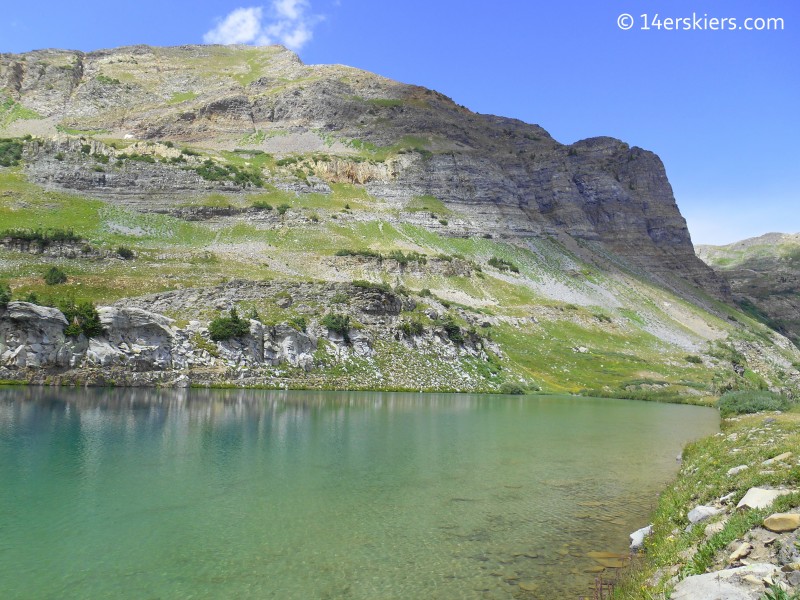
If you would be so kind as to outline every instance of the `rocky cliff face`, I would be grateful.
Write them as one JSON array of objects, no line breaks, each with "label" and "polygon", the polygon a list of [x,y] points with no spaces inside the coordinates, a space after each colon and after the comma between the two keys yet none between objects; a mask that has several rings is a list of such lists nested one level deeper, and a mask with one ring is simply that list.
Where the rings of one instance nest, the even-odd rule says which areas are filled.
[{"label": "rocky cliff face", "polygon": [[[472,113],[438,93],[342,66],[303,65],[295,55],[280,47],[261,48],[197,46],[158,48],[139,46],[87,53],[50,50],[18,55],[0,55],[0,93],[40,117],[9,123],[7,133],[48,136],[60,133],[188,143],[219,150],[240,148],[271,153],[278,157],[302,157],[300,175],[292,167],[271,171],[266,179],[280,188],[325,193],[330,182],[362,183],[370,194],[403,207],[418,196],[431,196],[468,218],[456,235],[533,236],[565,236],[599,243],[631,266],[656,275],[678,275],[722,298],[728,294],[724,283],[695,256],[686,224],[678,209],[661,161],[652,153],[610,138],[587,139],[569,146],[557,143],[541,127],[514,120]],[[155,163],[126,161],[120,168],[91,171],[73,157],[81,147],[87,155],[118,153],[93,140],[72,139],[35,144],[27,149],[31,179],[49,186],[89,192],[98,197],[147,206],[176,203],[187,194],[235,190],[235,183],[210,181],[166,159],[178,160],[179,152],[161,147],[162,161]]]},{"label": "rocky cliff face", "polygon": [[[173,319],[140,307],[170,311],[178,308],[196,310],[211,303],[232,307],[243,300],[260,298],[275,291],[276,284],[236,281],[217,288],[188,290],[147,296],[98,309],[103,333],[92,338],[65,336],[64,330],[68,323],[61,310],[25,302],[12,302],[0,310],[0,379],[33,382],[132,385],[167,385],[183,387],[193,384],[224,384],[277,386],[307,384],[310,371],[326,366],[356,371],[364,360],[369,368],[360,386],[420,389],[448,389],[454,375],[464,379],[460,359],[488,360],[487,353],[502,354],[498,346],[485,337],[470,334],[455,340],[442,325],[411,332],[403,329],[400,315],[403,307],[413,307],[413,300],[377,289],[354,288],[349,285],[300,284],[280,287],[285,302],[328,301],[337,294],[347,293],[353,300],[343,313],[354,319],[346,331],[331,331],[316,317],[295,324],[281,323],[266,325],[256,319],[248,319],[249,329],[244,335],[214,342],[205,323],[193,320],[178,328]],[[439,372],[390,372],[375,362],[376,348],[390,340],[402,351],[413,348],[429,360],[446,361],[450,366]],[[481,376],[461,383],[463,389],[492,390],[500,383]]]}]

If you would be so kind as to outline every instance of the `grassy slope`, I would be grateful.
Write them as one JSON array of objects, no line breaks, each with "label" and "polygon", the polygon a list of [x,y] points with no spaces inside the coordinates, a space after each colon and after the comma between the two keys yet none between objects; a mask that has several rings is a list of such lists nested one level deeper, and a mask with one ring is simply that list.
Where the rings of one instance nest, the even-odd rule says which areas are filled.
[{"label": "grassy slope", "polygon": [[[417,197],[401,208],[369,196],[363,186],[334,183],[330,194],[294,194],[269,185],[237,194],[208,194],[184,199],[181,207],[273,207],[254,220],[244,216],[192,222],[161,214],[144,213],[73,194],[48,191],[26,181],[21,167],[0,169],[0,231],[12,228],[70,228],[93,246],[112,253],[120,244],[135,250],[136,260],[59,259],[0,250],[1,278],[10,282],[17,298],[32,292],[45,299],[73,296],[103,303],[156,291],[217,284],[230,278],[347,281],[364,278],[419,291],[426,287],[455,311],[494,319],[490,334],[506,355],[505,366],[525,379],[535,381],[546,391],[587,392],[605,395],[708,402],[717,391],[719,371],[731,370],[728,362],[712,357],[710,340],[731,335],[771,343],[768,331],[755,321],[726,307],[718,307],[720,314],[736,315],[737,326],[627,272],[608,272],[587,263],[552,238],[512,242],[496,239],[451,237],[439,217],[460,218],[455,209],[430,196]],[[471,267],[471,274],[449,274],[430,268],[399,268],[395,261],[349,261],[335,255],[341,249],[418,252],[432,260],[457,260]],[[240,168],[255,168],[274,179],[291,181],[296,164],[282,166],[269,154],[210,152],[212,158]],[[41,278],[44,270],[56,263],[71,277],[65,286],[46,286]],[[269,321],[284,317],[269,298],[256,308]],[[494,257],[515,265],[519,272],[501,271],[487,263]],[[418,215],[431,212],[430,227]],[[704,354],[701,364],[686,358]],[[282,205],[287,209],[281,217],[276,209]],[[113,160],[102,168],[116,168]],[[192,316],[175,314],[179,320]]]}]

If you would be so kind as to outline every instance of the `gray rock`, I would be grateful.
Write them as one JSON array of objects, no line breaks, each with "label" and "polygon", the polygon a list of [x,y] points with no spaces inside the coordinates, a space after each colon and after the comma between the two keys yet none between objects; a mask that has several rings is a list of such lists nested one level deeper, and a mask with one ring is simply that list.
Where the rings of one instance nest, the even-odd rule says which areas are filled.
[{"label": "gray rock", "polygon": [[652,534],[652,524],[633,532],[630,536],[631,541],[630,548],[634,550],[638,550],[642,547],[644,543],[644,539],[648,536]]},{"label": "gray rock", "polygon": [[72,342],[64,337],[63,330],[68,324],[66,319],[59,309],[39,306],[25,302],[11,302],[0,316],[0,365],[19,368],[66,367],[69,363]]},{"label": "gray rock", "polygon": [[703,521],[713,516],[715,516],[723,512],[721,509],[702,505],[700,505],[689,511],[687,517],[690,523],[693,524]]},{"label": "gray rock", "polygon": [[749,466],[744,464],[732,468],[727,471],[727,476],[733,476],[745,470],[750,467]]},{"label": "gray rock", "polygon": [[317,346],[316,341],[307,334],[297,330],[286,324],[282,324],[267,328],[264,337],[264,359],[272,365],[278,365],[282,363],[288,363],[294,366],[309,370],[313,367],[313,354]]},{"label": "gray rock", "polygon": [[737,509],[746,508],[755,509],[768,508],[778,497],[792,493],[792,490],[775,490],[760,488],[750,488],[737,505]]},{"label": "gray rock", "polygon": [[759,600],[765,591],[764,578],[776,578],[780,572],[775,565],[763,563],[757,563],[746,566],[688,577],[677,584],[670,596],[671,600]]},{"label": "gray rock", "polygon": [[5,317],[12,321],[25,323],[29,323],[34,327],[40,327],[45,324],[50,325],[60,325],[64,328],[68,323],[62,312],[56,308],[40,306],[26,302],[12,302],[8,304]]}]

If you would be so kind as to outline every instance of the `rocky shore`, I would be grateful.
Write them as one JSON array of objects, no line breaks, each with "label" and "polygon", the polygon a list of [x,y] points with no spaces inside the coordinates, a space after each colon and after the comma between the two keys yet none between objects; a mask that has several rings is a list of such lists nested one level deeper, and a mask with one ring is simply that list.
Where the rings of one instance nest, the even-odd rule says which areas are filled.
[{"label": "rocky shore", "polygon": [[632,548],[641,549],[643,560],[623,577],[614,597],[623,599],[726,600],[758,600],[796,597],[800,590],[800,464],[798,453],[800,446],[800,414],[777,412],[733,417],[723,421],[721,433],[690,445],[684,452],[682,468],[676,481],[663,493],[651,527],[632,535]]}]

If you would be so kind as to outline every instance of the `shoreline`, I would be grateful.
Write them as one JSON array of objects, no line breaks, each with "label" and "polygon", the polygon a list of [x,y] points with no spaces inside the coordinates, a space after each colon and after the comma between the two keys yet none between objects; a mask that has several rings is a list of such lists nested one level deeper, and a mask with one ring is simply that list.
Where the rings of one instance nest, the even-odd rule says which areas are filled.
[{"label": "shoreline", "polygon": [[[680,594],[702,583],[702,576],[733,577],[736,581],[730,584],[745,590],[749,584],[755,599],[770,591],[772,584],[796,591],[800,582],[800,562],[787,562],[793,555],[783,556],[769,547],[780,545],[783,538],[794,544],[800,530],[780,534],[772,533],[763,526],[765,518],[775,513],[797,513],[800,505],[800,466],[797,455],[800,450],[800,414],[796,412],[767,411],[722,418],[720,432],[688,444],[683,450],[681,467],[675,478],[662,492],[652,517],[653,533],[647,538],[634,566],[621,573],[613,597],[617,600],[660,600],[668,597],[681,584]],[[790,491],[761,507],[737,506],[752,488]],[[694,523],[690,522],[690,512],[699,509],[691,518],[695,519],[707,508],[709,513]],[[680,595],[673,597],[691,599],[703,596]],[[758,565],[770,565],[772,570]]]}]

